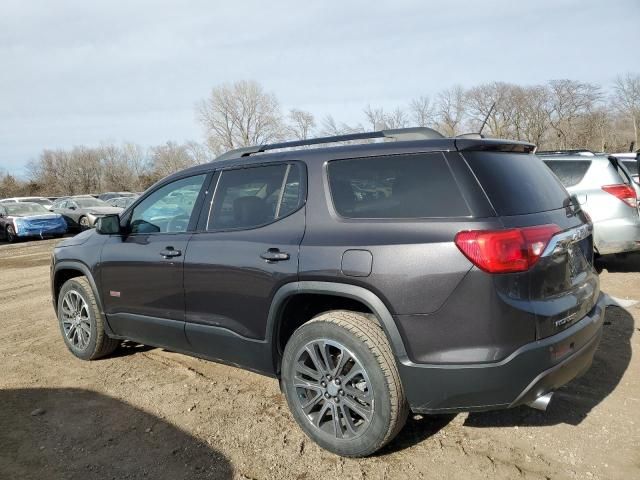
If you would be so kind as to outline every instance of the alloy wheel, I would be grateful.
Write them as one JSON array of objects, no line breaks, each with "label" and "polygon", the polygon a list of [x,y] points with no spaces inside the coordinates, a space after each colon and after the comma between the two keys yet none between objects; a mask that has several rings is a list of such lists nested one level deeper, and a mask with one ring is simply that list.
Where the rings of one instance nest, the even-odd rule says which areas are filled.
[{"label": "alloy wheel", "polygon": [[81,229],[85,230],[90,228],[90,224],[88,218],[86,217],[82,217],[80,220],[80,225]]},{"label": "alloy wheel", "polygon": [[88,304],[79,292],[75,290],[69,290],[64,296],[62,302],[62,324],[65,336],[72,346],[80,350],[85,350],[88,346],[91,339],[91,328]]},{"label": "alloy wheel", "polygon": [[372,386],[367,373],[359,359],[343,345],[333,340],[319,339],[308,343],[297,353],[294,369],[293,385],[298,405],[313,427],[339,439],[348,439],[357,437],[365,431],[373,419],[374,405]]}]

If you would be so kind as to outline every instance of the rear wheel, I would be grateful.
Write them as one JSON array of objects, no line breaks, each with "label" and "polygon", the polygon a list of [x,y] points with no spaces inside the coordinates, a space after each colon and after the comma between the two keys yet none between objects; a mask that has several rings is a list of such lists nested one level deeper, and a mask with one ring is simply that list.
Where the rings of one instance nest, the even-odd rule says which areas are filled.
[{"label": "rear wheel", "polygon": [[339,455],[356,457],[370,455],[392,440],[405,423],[408,413],[408,408],[391,348],[382,329],[361,314],[348,311],[334,311],[320,315],[297,329],[285,347],[282,374],[283,389],[294,418],[307,435],[322,447]]},{"label": "rear wheel", "polygon": [[75,356],[84,360],[94,360],[112,353],[119,346],[119,341],[108,337],[105,331],[105,320],[97,305],[95,297],[89,281],[84,277],[76,277],[65,282],[60,291],[57,310],[60,328],[64,341],[68,348]]},{"label": "rear wheel", "polygon": [[18,237],[13,226],[9,224],[6,228],[6,230],[5,234],[6,238],[9,243],[13,243],[17,241]]}]

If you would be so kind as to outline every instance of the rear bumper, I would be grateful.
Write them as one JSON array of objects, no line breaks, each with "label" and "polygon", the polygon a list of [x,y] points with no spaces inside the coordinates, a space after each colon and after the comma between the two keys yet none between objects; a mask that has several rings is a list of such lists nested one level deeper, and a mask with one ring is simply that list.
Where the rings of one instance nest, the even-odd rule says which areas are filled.
[{"label": "rear bumper", "polygon": [[603,255],[619,253],[632,251],[640,249],[640,216],[633,218],[618,218],[594,222],[594,244],[599,254]]},{"label": "rear bumper", "polygon": [[601,293],[597,303],[584,318],[565,330],[555,335],[523,346],[500,362],[473,364],[416,364],[409,362],[399,364],[400,375],[412,410],[417,413],[433,413],[489,410],[505,408],[528,403],[537,397],[560,387],[586,371],[590,366],[601,336],[606,304]]}]

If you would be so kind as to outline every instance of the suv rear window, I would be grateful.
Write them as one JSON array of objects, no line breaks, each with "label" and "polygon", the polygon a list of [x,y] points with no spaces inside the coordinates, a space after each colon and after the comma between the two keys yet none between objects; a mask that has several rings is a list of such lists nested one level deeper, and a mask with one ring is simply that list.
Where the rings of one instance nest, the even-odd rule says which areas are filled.
[{"label": "suv rear window", "polygon": [[476,151],[478,152],[464,152],[464,156],[473,171],[487,194],[498,215],[519,215],[547,211],[562,208],[568,201],[569,196],[566,190],[557,178],[537,156],[531,154],[500,152]]},{"label": "suv rear window", "polygon": [[544,162],[560,180],[565,187],[569,187],[574,186],[581,182],[585,175],[591,164],[591,160],[545,160]]},{"label": "suv rear window", "polygon": [[328,167],[328,174],[332,198],[336,210],[341,216],[349,218],[425,218],[470,216],[470,211],[460,193],[459,188],[444,157],[441,153],[400,155],[330,161]]}]

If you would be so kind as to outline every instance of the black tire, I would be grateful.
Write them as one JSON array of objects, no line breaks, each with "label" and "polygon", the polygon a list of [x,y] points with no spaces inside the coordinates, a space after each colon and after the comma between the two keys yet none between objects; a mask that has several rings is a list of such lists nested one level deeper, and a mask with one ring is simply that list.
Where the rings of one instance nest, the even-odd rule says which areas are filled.
[{"label": "black tire", "polygon": [[78,221],[79,229],[81,232],[89,229],[90,227],[91,229],[88,218],[85,216],[81,216]]},{"label": "black tire", "polygon": [[[77,357],[84,360],[94,360],[110,354],[119,346],[119,340],[108,337],[105,331],[105,320],[97,305],[96,299],[92,288],[85,276],[73,278],[64,283],[59,294],[57,304],[58,321],[63,339],[69,350]],[[83,325],[75,327],[76,333],[69,338],[67,331],[69,323],[69,318],[65,316],[65,307],[70,302],[64,303],[68,293],[72,299],[79,295],[86,305],[86,317],[88,317]],[[71,340],[87,333],[85,328],[89,328],[90,333],[85,345]]]},{"label": "black tire", "polygon": [[8,243],[14,243],[18,241],[18,237],[13,226],[11,225],[7,225],[5,233],[5,237]]},{"label": "black tire", "polygon": [[[292,414],[299,425],[308,436],[323,448],[341,456],[356,457],[371,455],[392,440],[405,424],[409,411],[394,356],[386,336],[381,327],[362,314],[349,311],[332,311],[320,315],[298,328],[289,340],[284,351],[282,367],[282,387]],[[372,388],[371,416],[367,423],[362,420],[360,430],[349,438],[340,438],[346,430],[345,409],[338,413],[338,426],[333,425],[333,433],[314,425],[312,415],[316,415],[315,420],[323,414],[308,414],[303,411],[303,403],[310,403],[306,389],[294,386],[300,355],[305,355],[305,346],[324,340],[342,345],[355,357],[367,376],[366,389]],[[344,392],[340,389],[340,396],[332,397],[335,402],[345,401]],[[339,363],[338,359],[331,359],[328,363]],[[325,390],[324,396],[328,395],[333,395]],[[342,381],[349,375],[347,371]],[[317,398],[324,395],[320,392]],[[321,398],[317,401],[326,402]],[[353,397],[348,399],[353,403]]]}]

